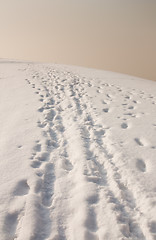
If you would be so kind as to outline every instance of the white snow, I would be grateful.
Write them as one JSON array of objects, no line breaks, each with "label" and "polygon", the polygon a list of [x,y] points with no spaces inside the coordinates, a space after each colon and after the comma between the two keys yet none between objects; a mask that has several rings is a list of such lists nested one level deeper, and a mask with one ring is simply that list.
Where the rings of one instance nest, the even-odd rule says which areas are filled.
[{"label": "white snow", "polygon": [[156,240],[156,82],[116,73],[63,65],[29,63],[1,60],[0,65],[0,124],[1,128],[0,135],[0,240],[119,240]]}]

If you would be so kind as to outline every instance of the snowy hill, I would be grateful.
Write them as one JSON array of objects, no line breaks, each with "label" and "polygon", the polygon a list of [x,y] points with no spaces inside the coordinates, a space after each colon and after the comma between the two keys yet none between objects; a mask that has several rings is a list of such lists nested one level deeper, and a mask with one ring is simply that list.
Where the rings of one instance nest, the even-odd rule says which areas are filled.
[{"label": "snowy hill", "polygon": [[0,141],[0,240],[116,240],[156,240],[156,82],[141,79],[126,75],[71,66],[45,64],[25,63],[0,61],[0,124],[1,128]]}]

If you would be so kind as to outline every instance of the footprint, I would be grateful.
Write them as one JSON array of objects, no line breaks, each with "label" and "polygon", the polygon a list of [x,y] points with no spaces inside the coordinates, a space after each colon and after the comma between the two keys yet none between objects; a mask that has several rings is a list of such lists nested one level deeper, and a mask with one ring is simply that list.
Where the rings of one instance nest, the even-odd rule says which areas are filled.
[{"label": "footprint", "polygon": [[54,105],[55,104],[55,100],[52,98],[50,98],[48,102],[48,105]]},{"label": "footprint", "polygon": [[28,194],[30,188],[29,187],[27,183],[27,180],[22,180],[18,182],[13,192],[14,196],[22,196]]},{"label": "footprint", "polygon": [[142,172],[145,172],[146,170],[146,166],[145,162],[141,159],[137,159],[136,164],[136,166],[138,169],[139,170]]},{"label": "footprint", "polygon": [[84,239],[87,240],[99,240],[99,237],[98,237],[93,233],[89,231],[86,231],[85,234]]},{"label": "footprint", "polygon": [[5,218],[4,225],[4,227],[3,227],[5,234],[6,232],[6,236],[5,240],[11,240],[16,238],[16,230],[18,222],[17,220],[18,218],[18,212],[13,212],[15,213],[8,213]]},{"label": "footprint", "polygon": [[134,109],[134,107],[133,106],[129,106],[128,109]]},{"label": "footprint", "polygon": [[65,130],[64,125],[63,127],[62,123],[58,123],[60,124],[55,124],[55,127],[58,131],[63,133]]},{"label": "footprint", "polygon": [[41,164],[41,162],[39,161],[34,161],[31,163],[31,167],[35,168],[39,168]]},{"label": "footprint", "polygon": [[104,107],[103,112],[108,113],[109,112],[109,108],[105,108]]},{"label": "footprint", "polygon": [[33,150],[37,152],[40,152],[41,150],[41,144],[37,144],[37,145],[33,147]]},{"label": "footprint", "polygon": [[122,123],[121,126],[122,129],[127,129],[128,128],[128,124],[126,123]]},{"label": "footprint", "polygon": [[96,215],[93,208],[90,208],[88,211],[87,218],[85,222],[85,226],[92,232],[96,232],[97,230],[97,228]]},{"label": "footprint", "polygon": [[124,115],[129,116],[133,116],[133,114],[128,112],[129,113],[124,113]]},{"label": "footprint", "polygon": [[125,99],[130,99],[130,96],[125,96]]},{"label": "footprint", "polygon": [[105,135],[105,130],[101,129],[102,130],[98,130],[94,131],[94,134],[98,137],[100,138]]},{"label": "footprint", "polygon": [[87,178],[88,182],[96,183],[96,184],[100,185],[101,181],[101,179],[99,177],[95,176],[88,176]]},{"label": "footprint", "polygon": [[39,112],[43,112],[45,109],[42,107],[38,109]]},{"label": "footprint", "polygon": [[45,168],[45,172],[43,181],[42,192],[42,202],[44,206],[50,206],[52,202],[52,198],[55,178],[54,169],[54,167],[52,163],[48,163],[50,164],[47,164]]},{"label": "footprint", "polygon": [[73,165],[69,162],[71,161],[68,161],[66,158],[62,163],[62,165],[63,169],[67,171],[71,171],[73,169]]},{"label": "footprint", "polygon": [[39,169],[35,172],[38,177],[42,177],[43,175],[44,174],[42,170]]},{"label": "footprint", "polygon": [[150,148],[155,149],[156,149],[156,146],[153,146]]},{"label": "footprint", "polygon": [[140,146],[144,146],[144,145],[139,138],[136,138],[134,139],[136,143]]},{"label": "footprint", "polygon": [[22,149],[22,145],[18,145],[19,150],[21,147]]},{"label": "footprint", "polygon": [[87,202],[92,205],[92,204],[96,204],[99,200],[99,198],[97,194],[94,194],[92,195],[87,198]]},{"label": "footprint", "polygon": [[102,100],[102,104],[108,104],[106,101]]},{"label": "footprint", "polygon": [[149,223],[150,232],[156,234],[156,221],[153,221]]},{"label": "footprint", "polygon": [[43,162],[48,161],[49,153],[47,152],[43,152],[37,156],[37,158],[38,160]]},{"label": "footprint", "polygon": [[53,110],[51,110],[51,111],[47,113],[46,119],[49,121],[52,121],[54,118],[56,114],[57,113]]},{"label": "footprint", "polygon": [[45,122],[41,123],[40,121],[37,121],[37,125],[39,128],[43,128],[48,124]]}]

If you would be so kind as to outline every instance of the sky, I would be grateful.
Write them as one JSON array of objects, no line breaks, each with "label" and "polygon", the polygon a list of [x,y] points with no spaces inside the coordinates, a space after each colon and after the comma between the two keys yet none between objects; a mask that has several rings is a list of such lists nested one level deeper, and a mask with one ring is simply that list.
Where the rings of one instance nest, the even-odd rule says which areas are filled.
[{"label": "sky", "polygon": [[21,0],[0,0],[0,58],[4,58],[33,61],[46,62],[75,65],[107,70],[117,72],[124,73],[149,79],[156,80],[156,0]]}]

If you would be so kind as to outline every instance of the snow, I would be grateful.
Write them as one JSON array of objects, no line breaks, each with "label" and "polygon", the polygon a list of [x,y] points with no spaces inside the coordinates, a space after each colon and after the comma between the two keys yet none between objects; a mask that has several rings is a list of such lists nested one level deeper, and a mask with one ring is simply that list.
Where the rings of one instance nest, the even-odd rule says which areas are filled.
[{"label": "snow", "polygon": [[111,72],[72,66],[49,64],[29,63],[1,60],[0,65],[0,124],[1,128],[0,147],[0,239],[5,240],[108,240],[156,240],[156,108],[156,82]]}]

